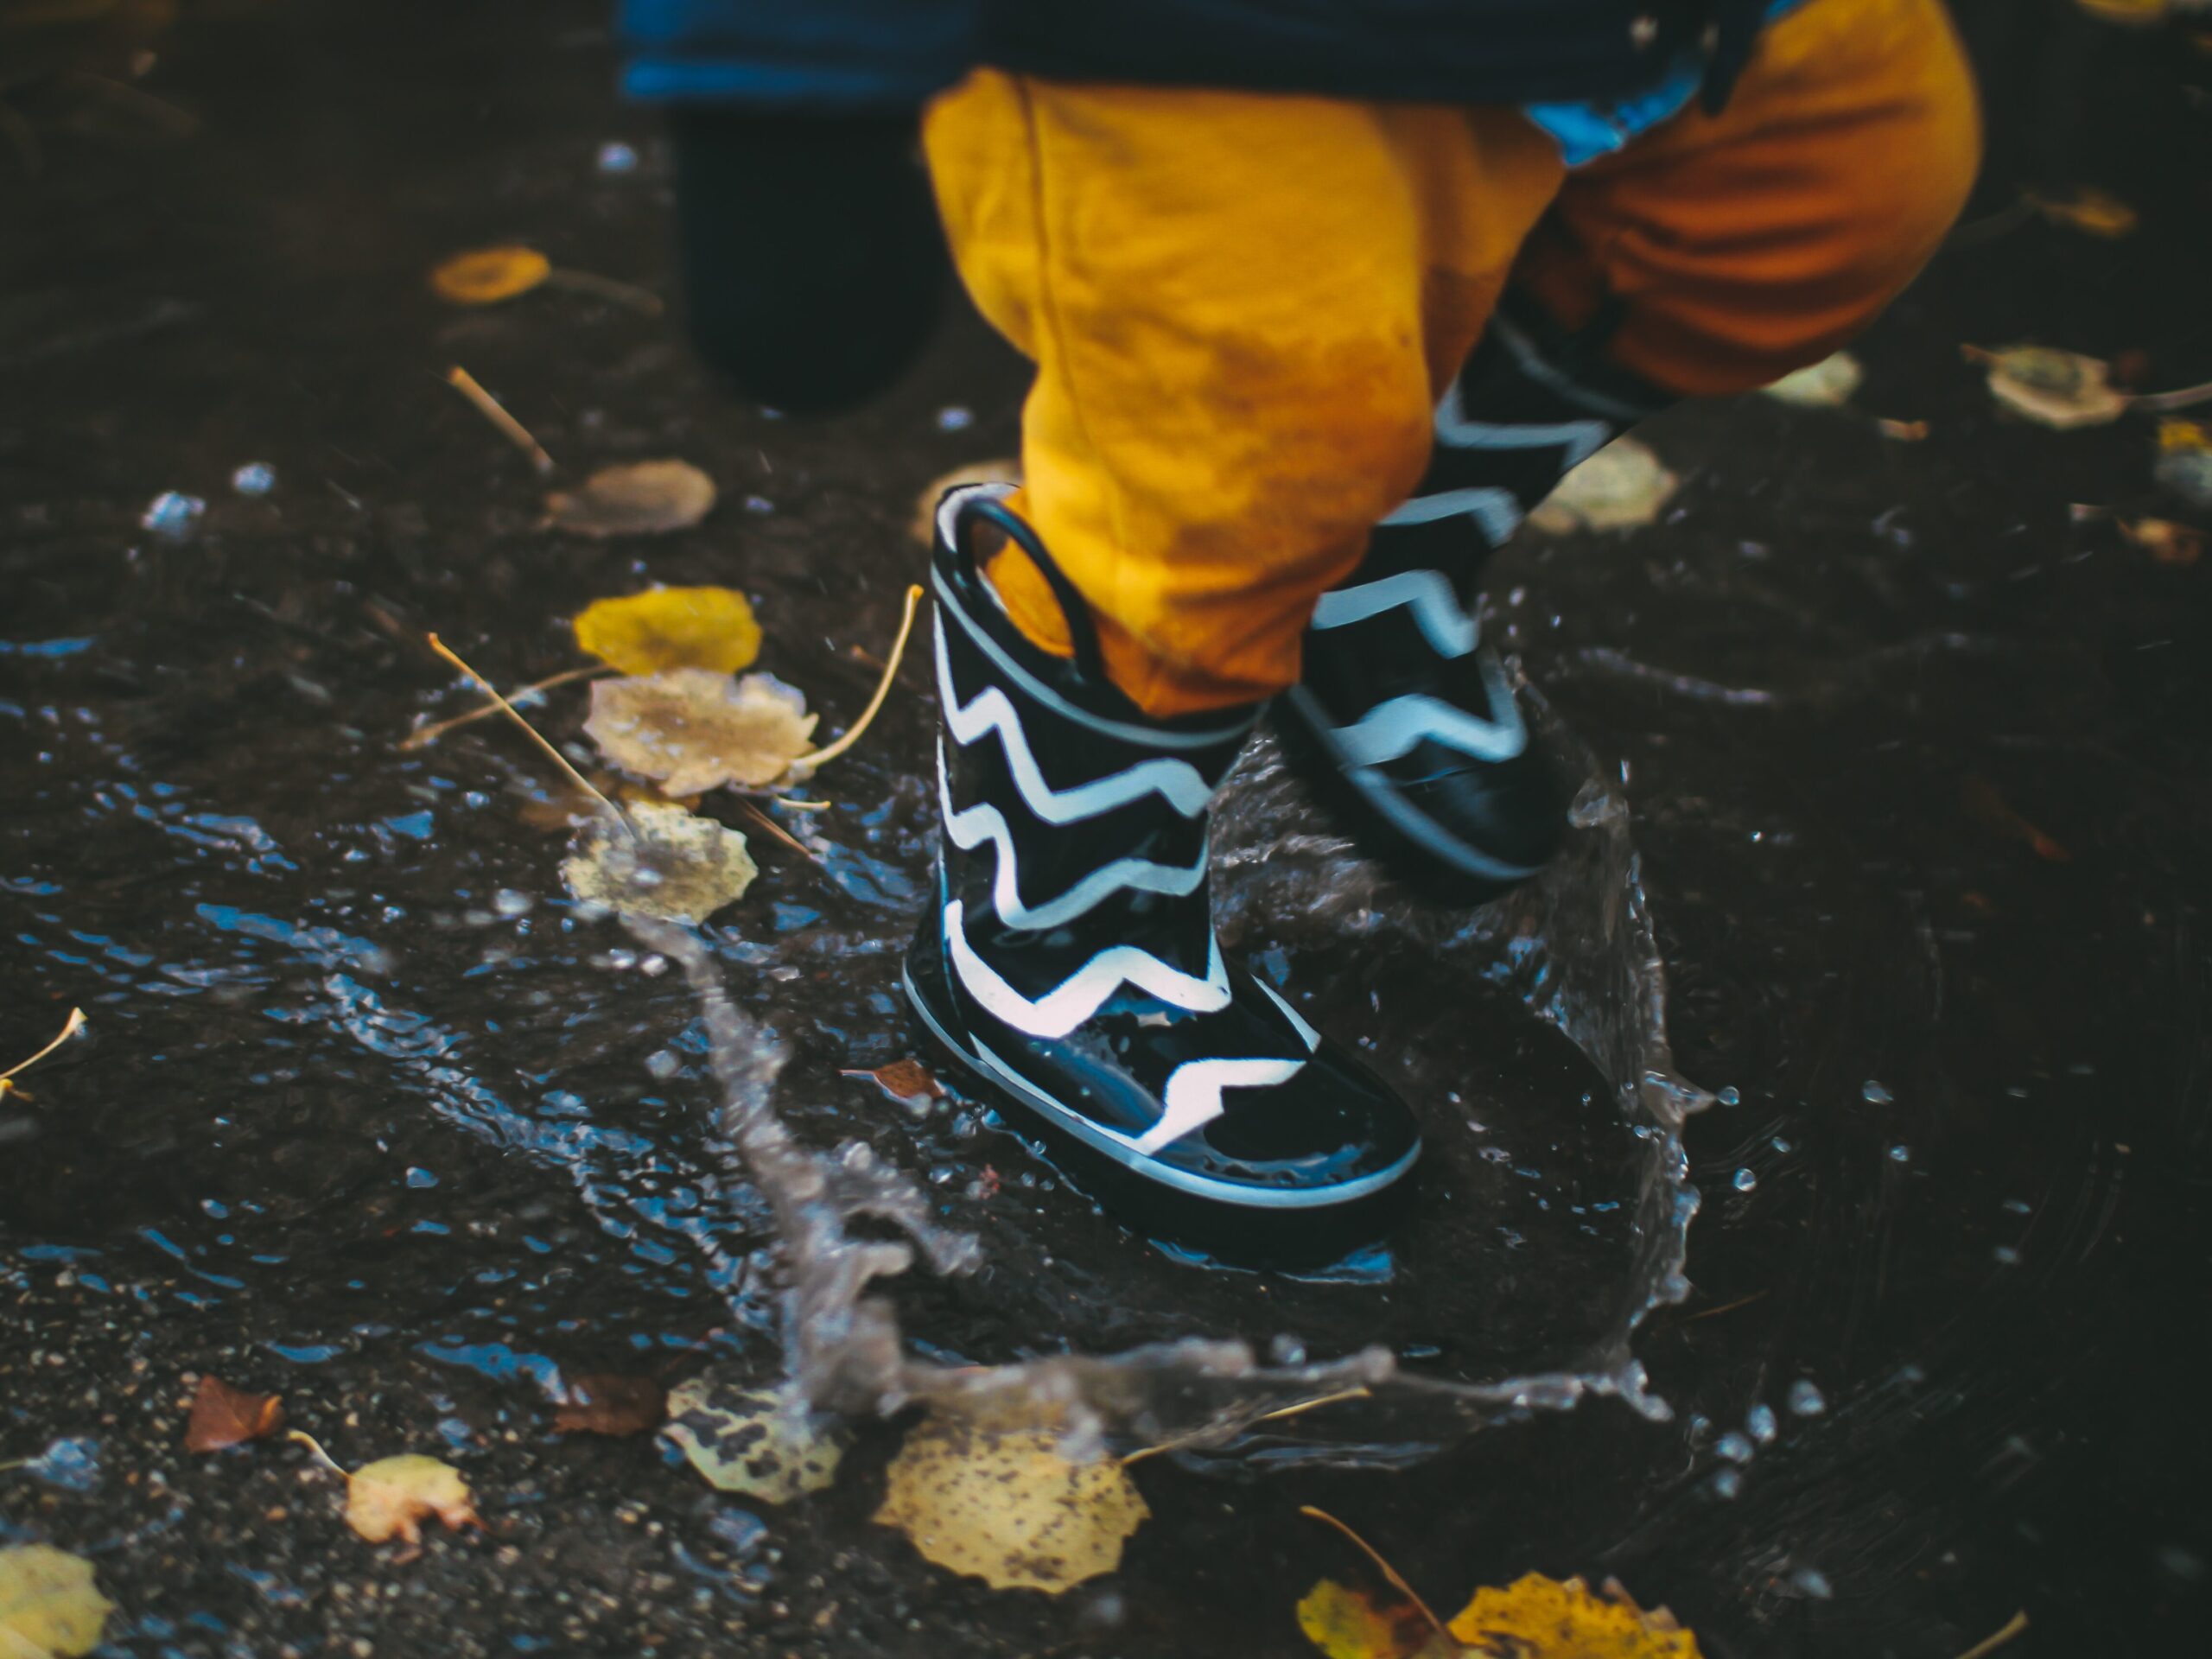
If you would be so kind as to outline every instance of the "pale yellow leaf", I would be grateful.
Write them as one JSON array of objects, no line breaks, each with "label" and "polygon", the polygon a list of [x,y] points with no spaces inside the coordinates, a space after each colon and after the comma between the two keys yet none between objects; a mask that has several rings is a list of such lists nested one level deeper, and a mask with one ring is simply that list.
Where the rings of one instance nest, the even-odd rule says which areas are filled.
[{"label": "pale yellow leaf", "polygon": [[781,779],[794,760],[809,752],[817,716],[806,711],[804,694],[766,674],[753,674],[739,679],[703,669],[679,668],[656,674],[594,682],[585,730],[611,763],[637,775],[658,780],[670,795],[688,797],[725,784],[759,788]]},{"label": "pale yellow leaf", "polygon": [[563,867],[564,880],[576,899],[626,913],[688,924],[698,924],[744,893],[758,873],[742,833],[670,804],[639,802],[626,808],[629,833],[602,816],[587,823]]},{"label": "pale yellow leaf", "polygon": [[780,1504],[832,1484],[843,1450],[843,1440],[817,1415],[793,1386],[773,1391],[746,1389],[699,1376],[677,1386],[668,1396],[669,1420],[662,1431],[709,1482],[721,1490],[738,1492],[766,1503]]},{"label": "pale yellow leaf", "polygon": [[1529,517],[1529,524],[1541,531],[1559,534],[1580,529],[1608,530],[1629,528],[1650,523],[1679,486],[1680,480],[1665,467],[1649,447],[1631,436],[1615,440],[1567,473],[1550,495]]},{"label": "pale yellow leaf", "polygon": [[0,1655],[9,1659],[44,1659],[47,1655],[68,1659],[88,1652],[100,1643],[107,1619],[114,1606],[97,1588],[92,1565],[79,1557],[46,1545],[0,1547]]},{"label": "pale yellow leaf", "polygon": [[2057,197],[2029,196],[2031,205],[2050,223],[2102,238],[2113,239],[2129,235],[2138,227],[2139,215],[2131,206],[2106,192],[2085,186]]},{"label": "pale yellow leaf", "polygon": [[607,467],[592,474],[577,491],[551,491],[544,499],[549,527],[594,537],[659,533],[690,527],[704,518],[716,502],[715,483],[698,468],[681,460],[653,460]]},{"label": "pale yellow leaf", "polygon": [[370,1543],[381,1543],[397,1535],[410,1545],[419,1543],[421,1522],[434,1516],[451,1529],[483,1526],[474,1508],[470,1491],[460,1472],[440,1460],[418,1454],[404,1454],[374,1461],[350,1476],[346,1519],[353,1530]]},{"label": "pale yellow leaf", "polygon": [[518,296],[541,285],[550,275],[550,262],[537,251],[521,245],[502,245],[466,251],[444,260],[431,271],[430,283],[436,294],[451,303],[471,306],[490,305]]},{"label": "pale yellow leaf", "polygon": [[1608,1581],[1602,1594],[1592,1594],[1580,1577],[1560,1582],[1531,1573],[1503,1589],[1484,1586],[1449,1626],[1451,1635],[1471,1652],[1491,1659],[1698,1659],[1700,1651],[1693,1633],[1683,1630],[1663,1607],[1645,1613],[1617,1583]]},{"label": "pale yellow leaf", "polygon": [[2119,419],[2129,408],[2129,397],[2108,385],[2108,365],[2101,360],[2064,351],[2034,346],[2016,346],[1989,351],[1966,347],[1967,357],[1986,366],[1989,391],[2000,406],[2031,422],[2057,429],[2069,429],[2107,424]]},{"label": "pale yellow leaf", "polygon": [[652,588],[639,594],[597,600],[575,618],[573,628],[578,646],[627,675],[649,675],[673,668],[691,667],[731,674],[749,665],[759,655],[762,631],[745,595],[721,586]]},{"label": "pale yellow leaf", "polygon": [[1799,370],[1763,388],[1766,396],[1798,406],[1830,407],[1844,404],[1861,385],[1865,374],[1857,359],[1846,351],[1838,353]]},{"label": "pale yellow leaf", "polygon": [[1428,1624],[1411,1607],[1401,1605],[1389,1611],[1378,1609],[1365,1594],[1334,1581],[1321,1580],[1296,1605],[1295,1612],[1301,1631],[1329,1659],[1411,1659],[1437,1640]]},{"label": "pale yellow leaf", "polygon": [[988,1426],[935,1413],[913,1430],[887,1471],[887,1494],[875,1519],[903,1531],[925,1557],[951,1570],[981,1578],[995,1588],[1028,1587],[1055,1593],[1118,1567],[1126,1540],[1150,1514],[1142,1497],[1117,1459],[1072,1462],[1062,1452],[1059,1434],[1047,1427]]}]

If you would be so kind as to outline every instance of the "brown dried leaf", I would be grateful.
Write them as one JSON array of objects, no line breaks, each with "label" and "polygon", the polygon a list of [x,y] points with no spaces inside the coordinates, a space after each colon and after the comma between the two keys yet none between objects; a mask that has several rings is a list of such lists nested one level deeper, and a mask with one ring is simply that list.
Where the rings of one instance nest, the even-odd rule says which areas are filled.
[{"label": "brown dried leaf", "polygon": [[1895,441],[1912,442],[1924,441],[1929,435],[1929,424],[1926,420],[1910,421],[1881,418],[1877,420],[1877,427],[1882,435]]},{"label": "brown dried leaf", "polygon": [[652,1378],[620,1374],[584,1374],[569,1378],[569,1401],[555,1408],[554,1424],[556,1432],[595,1433],[613,1437],[632,1436],[657,1428],[665,1418],[667,1391]]},{"label": "brown dried leaf", "polygon": [[804,694],[766,674],[753,674],[739,679],[705,670],[688,668],[594,683],[586,731],[612,763],[635,774],[657,780],[671,795],[690,796],[728,783],[757,788],[778,781],[810,747],[817,716],[806,712]]},{"label": "brown dried leaf", "polygon": [[681,460],[655,460],[612,466],[594,473],[576,492],[552,491],[545,499],[547,527],[594,537],[661,533],[690,527],[701,521],[715,505],[716,489],[711,480],[698,468]]},{"label": "brown dried leaf", "polygon": [[191,1411],[185,1441],[188,1451],[203,1452],[222,1449],[266,1437],[283,1424],[284,1414],[279,1395],[254,1394],[232,1387],[212,1375],[202,1375]]},{"label": "brown dried leaf", "polygon": [[2156,563],[2179,567],[2194,566],[2202,557],[2205,538],[2203,532],[2193,527],[2158,518],[2143,518],[2132,522],[2121,519],[2118,524],[2123,536],[2131,543],[2147,550]]},{"label": "brown dried leaf", "polygon": [[902,1103],[929,1103],[945,1097],[945,1090],[923,1063],[912,1058],[904,1058],[873,1070],[842,1070],[839,1075],[849,1077],[868,1077],[876,1083],[888,1096]]},{"label": "brown dried leaf", "polygon": [[460,1472],[443,1462],[421,1454],[404,1454],[373,1462],[350,1476],[346,1522],[365,1541],[379,1544],[397,1535],[410,1545],[419,1544],[422,1522],[435,1517],[453,1530],[484,1525],[474,1510],[471,1492]]}]

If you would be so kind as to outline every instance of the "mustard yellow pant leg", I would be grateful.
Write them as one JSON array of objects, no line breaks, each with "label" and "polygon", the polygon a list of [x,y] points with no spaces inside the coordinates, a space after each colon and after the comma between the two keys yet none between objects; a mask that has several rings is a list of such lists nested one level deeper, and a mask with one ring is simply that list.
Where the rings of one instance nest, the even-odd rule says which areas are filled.
[{"label": "mustard yellow pant leg", "polygon": [[[1315,597],[1356,564],[1370,527],[1409,493],[1426,464],[1433,401],[1472,344],[1528,230],[1555,192],[1562,172],[1550,143],[1511,113],[1221,92],[1067,86],[985,72],[934,104],[924,128],[928,156],[958,270],[983,314],[1038,365],[1024,417],[1025,511],[1099,620],[1109,673],[1141,706],[1161,716],[1253,701],[1295,680],[1300,637]],[[1010,554],[991,573],[1016,622],[1042,644],[1059,639],[1057,611],[1041,582]]]}]

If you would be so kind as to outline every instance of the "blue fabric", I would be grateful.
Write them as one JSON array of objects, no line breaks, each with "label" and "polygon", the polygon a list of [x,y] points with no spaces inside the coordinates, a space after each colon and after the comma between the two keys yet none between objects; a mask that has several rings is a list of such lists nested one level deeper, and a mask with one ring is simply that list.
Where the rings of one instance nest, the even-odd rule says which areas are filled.
[{"label": "blue fabric", "polygon": [[[1694,49],[1676,49],[1660,79],[1653,86],[1628,99],[1610,102],[1567,102],[1524,105],[1523,113],[1554,139],[1567,166],[1575,168],[1623,148],[1634,137],[1681,111],[1699,95],[1705,83],[1706,64]],[[1763,15],[1767,22],[1803,3],[1807,0],[1771,0]]]},{"label": "blue fabric", "polygon": [[1766,0],[619,0],[626,92],[658,102],[721,102],[792,111],[913,107],[982,65],[1065,79],[1291,92],[1358,98],[1556,105],[1575,100],[1610,112],[1644,104],[1693,60],[1708,21],[1748,24]]}]

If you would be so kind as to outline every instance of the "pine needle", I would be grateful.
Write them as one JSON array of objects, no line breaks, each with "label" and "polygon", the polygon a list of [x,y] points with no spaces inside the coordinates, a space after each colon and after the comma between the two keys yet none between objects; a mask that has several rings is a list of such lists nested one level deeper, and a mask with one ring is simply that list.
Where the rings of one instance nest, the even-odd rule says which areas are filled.
[{"label": "pine needle", "polygon": [[856,722],[843,736],[823,748],[799,758],[792,763],[793,770],[803,767],[810,771],[844,753],[859,741],[884,704],[898,673],[924,590],[919,585],[909,586],[901,625],[875,693]]},{"label": "pine needle", "polygon": [[2017,1611],[2005,1625],[1991,1636],[1959,1656],[1957,1659],[1982,1659],[2026,1630],[2031,1622],[2024,1610]]},{"label": "pine needle", "polygon": [[[0,1074],[0,1085],[36,1064],[56,1050],[84,1027],[87,1020],[80,1008],[73,1007],[61,1032],[37,1052]],[[5,1093],[5,1087],[0,1087],[0,1093]]]},{"label": "pine needle", "polygon": [[538,745],[574,785],[599,804],[634,841],[636,835],[627,818],[613,803],[581,774],[554,745],[534,728],[492,684],[442,643],[435,631],[427,635],[429,644],[438,655],[459,669],[491,697],[497,707]]},{"label": "pine needle", "polygon": [[312,1436],[301,1430],[295,1428],[288,1431],[287,1439],[304,1444],[314,1457],[331,1471],[350,1483],[353,1478],[353,1475],[336,1462]]},{"label": "pine needle", "polygon": [[556,463],[529,430],[512,416],[467,370],[456,365],[448,370],[446,379],[480,411],[493,426],[530,459],[537,473],[550,476],[556,469]]},{"label": "pine needle", "polygon": [[742,810],[766,831],[815,863],[819,864],[820,861],[817,855],[748,800],[741,798],[738,804]]},{"label": "pine needle", "polygon": [[1448,1630],[1434,1611],[1392,1566],[1349,1525],[1325,1511],[1311,1505],[1300,1505],[1300,1513],[1333,1527],[1368,1556],[1389,1582],[1420,1611],[1440,1637],[1449,1643],[1453,1641]]},{"label": "pine needle", "polygon": [[[404,752],[425,747],[447,733],[499,712],[499,704],[489,702],[468,712],[419,728],[409,734],[397,747]],[[510,696],[511,702],[581,679],[607,675],[617,671],[609,664],[597,664],[568,670],[521,688]]]}]

